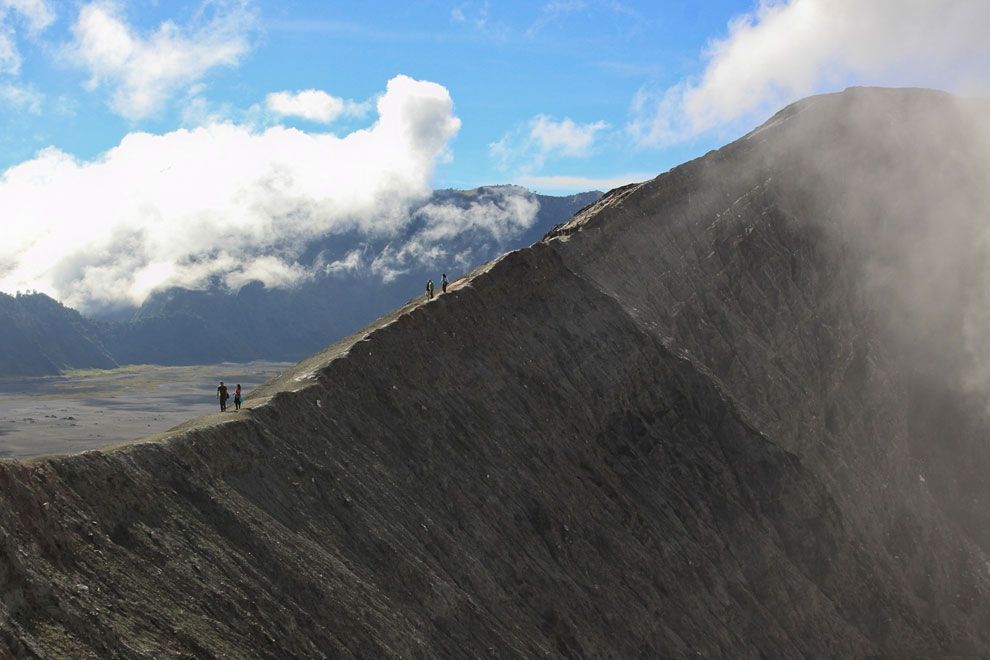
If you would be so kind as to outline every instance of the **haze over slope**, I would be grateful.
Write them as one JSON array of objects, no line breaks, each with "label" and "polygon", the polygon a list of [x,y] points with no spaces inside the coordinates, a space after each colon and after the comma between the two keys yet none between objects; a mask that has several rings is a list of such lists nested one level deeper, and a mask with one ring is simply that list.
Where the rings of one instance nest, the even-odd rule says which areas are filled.
[{"label": "haze over slope", "polygon": [[987,427],[979,325],[985,266],[986,107],[929,91],[855,89],[794,104],[742,140],[645,183],[614,191],[539,243],[481,268],[432,303],[413,302],[250,394],[244,415],[198,419],[169,436],[102,453],[0,465],[0,567],[6,596],[0,604],[0,637],[9,655],[44,657],[656,657],[832,657],[990,653],[990,544]]}]

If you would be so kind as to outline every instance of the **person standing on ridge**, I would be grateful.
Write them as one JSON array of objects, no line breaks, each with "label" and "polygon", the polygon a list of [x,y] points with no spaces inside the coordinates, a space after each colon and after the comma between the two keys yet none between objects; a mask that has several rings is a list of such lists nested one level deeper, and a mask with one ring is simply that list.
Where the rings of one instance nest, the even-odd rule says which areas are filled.
[{"label": "person standing on ridge", "polygon": [[219,386],[217,389],[217,397],[220,402],[220,408],[221,412],[226,411],[226,402],[229,397],[227,388],[222,380],[220,382]]},{"label": "person standing on ridge", "polygon": [[241,385],[237,383],[235,391],[234,396],[235,411],[240,410],[242,399],[241,391],[242,393]]},{"label": "person standing on ridge", "polygon": [[426,290],[428,298],[428,300],[432,300],[433,296],[434,286],[432,279],[429,279],[426,286]]},{"label": "person standing on ridge", "polygon": [[445,272],[442,276],[441,284],[442,288],[442,292],[445,294],[447,291],[448,281]]}]

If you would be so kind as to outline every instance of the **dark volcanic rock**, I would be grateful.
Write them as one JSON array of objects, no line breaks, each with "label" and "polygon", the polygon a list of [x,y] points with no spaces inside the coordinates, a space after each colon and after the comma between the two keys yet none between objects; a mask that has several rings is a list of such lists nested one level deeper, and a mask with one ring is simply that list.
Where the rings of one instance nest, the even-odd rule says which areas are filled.
[{"label": "dark volcanic rock", "polygon": [[[0,465],[0,657],[504,658],[828,657],[990,654],[990,583],[986,524],[987,423],[975,370],[973,327],[943,320],[973,318],[973,294],[941,297],[930,305],[916,305],[902,285],[919,286],[914,255],[892,240],[908,230],[923,232],[931,218],[920,214],[898,224],[899,201],[873,193],[861,168],[893,161],[884,177],[920,205],[981,161],[954,155],[959,169],[915,181],[921,160],[942,153],[918,133],[933,117],[961,132],[968,120],[949,97],[924,91],[853,90],[795,104],[745,139],[643,184],[614,191],[535,246],[508,255],[460,280],[433,302],[414,301],[251,393],[242,413],[203,417],[167,435],[106,452]],[[944,266],[947,279],[980,260],[969,208],[954,190],[955,207],[937,207],[963,247],[943,262],[926,252],[923,264]],[[829,161],[809,166],[801,152]]]}]

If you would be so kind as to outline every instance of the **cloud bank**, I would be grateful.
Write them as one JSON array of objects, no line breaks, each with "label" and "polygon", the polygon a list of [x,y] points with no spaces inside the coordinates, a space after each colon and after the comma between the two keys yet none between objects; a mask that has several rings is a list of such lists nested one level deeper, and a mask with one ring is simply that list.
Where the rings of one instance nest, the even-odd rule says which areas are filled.
[{"label": "cloud bank", "polygon": [[393,235],[410,223],[409,204],[428,198],[435,165],[447,156],[448,145],[461,126],[447,89],[434,83],[396,76],[378,100],[376,123],[342,137],[275,126],[262,131],[231,123],[217,123],[160,135],[132,132],[120,144],[93,161],[82,161],[51,146],[33,158],[9,169],[0,177],[0,206],[4,209],[7,231],[0,248],[0,291],[37,289],[81,310],[140,304],[151,291],[163,286],[201,287],[216,283],[233,288],[255,279],[269,286],[289,285],[313,273],[297,260],[306,241],[331,233],[354,232],[369,236]]},{"label": "cloud bank", "polygon": [[807,95],[853,84],[896,86],[932,86],[963,93],[990,91],[990,40],[986,40],[986,26],[990,24],[990,3],[983,0],[953,0],[941,3],[930,0],[792,0],[786,1],[762,0],[756,10],[731,21],[726,38],[711,42],[706,54],[707,64],[700,78],[665,89],[642,88],[633,100],[629,132],[643,144],[666,145],[731,122],[759,120],[788,103]]}]

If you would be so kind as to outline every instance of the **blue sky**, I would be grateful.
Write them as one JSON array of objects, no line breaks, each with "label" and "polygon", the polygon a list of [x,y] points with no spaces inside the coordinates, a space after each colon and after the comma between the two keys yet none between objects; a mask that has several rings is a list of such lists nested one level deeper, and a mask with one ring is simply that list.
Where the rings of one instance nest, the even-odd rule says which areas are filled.
[{"label": "blue sky", "polygon": [[388,236],[411,221],[405,206],[438,188],[510,183],[543,193],[562,194],[644,180],[745,134],[791,100],[856,84],[934,87],[966,95],[988,96],[990,2],[983,0],[713,0],[708,2],[627,0],[465,1],[338,3],[318,1],[0,0],[0,200],[6,237],[0,249],[0,290],[39,289],[83,308],[113,299],[137,304],[156,286],[199,286],[209,274],[194,263],[230,273],[231,288],[251,279],[282,286],[312,275],[312,264],[299,264],[287,244],[334,232]]},{"label": "blue sky", "polygon": [[[518,183],[544,193],[574,192],[654,175],[740,134],[746,125],[676,144],[643,145],[627,132],[634,96],[642,89],[665,89],[703,71],[706,43],[726,35],[729,21],[752,9],[752,3],[735,1],[706,2],[703,12],[695,2],[415,2],[338,3],[318,2],[192,2],[48,3],[49,18],[32,26],[29,15],[9,5],[5,19],[9,40],[19,53],[20,71],[4,75],[6,88],[24,90],[19,98],[9,92],[0,109],[4,127],[0,167],[10,167],[50,145],[87,161],[118,144],[130,132],[164,133],[220,117],[238,122],[279,123],[308,131],[345,133],[371,124],[374,112],[322,122],[289,115],[261,115],[268,93],[314,90],[372,108],[388,81],[399,74],[440,84],[448,90],[462,127],[449,145],[450,159],[436,167],[435,186],[471,188],[481,184]],[[133,39],[153,43],[166,23],[174,26],[172,39],[228,45],[233,53],[199,69],[191,62],[171,80],[160,81],[161,95],[145,107],[119,100],[124,75],[143,76],[136,61],[134,72],[107,75],[98,59],[79,54],[79,46],[98,49],[79,35],[85,9],[97,9]],[[559,128],[556,140],[530,137],[540,119],[544,127]],[[579,177],[589,182],[553,184],[554,177]]]}]

